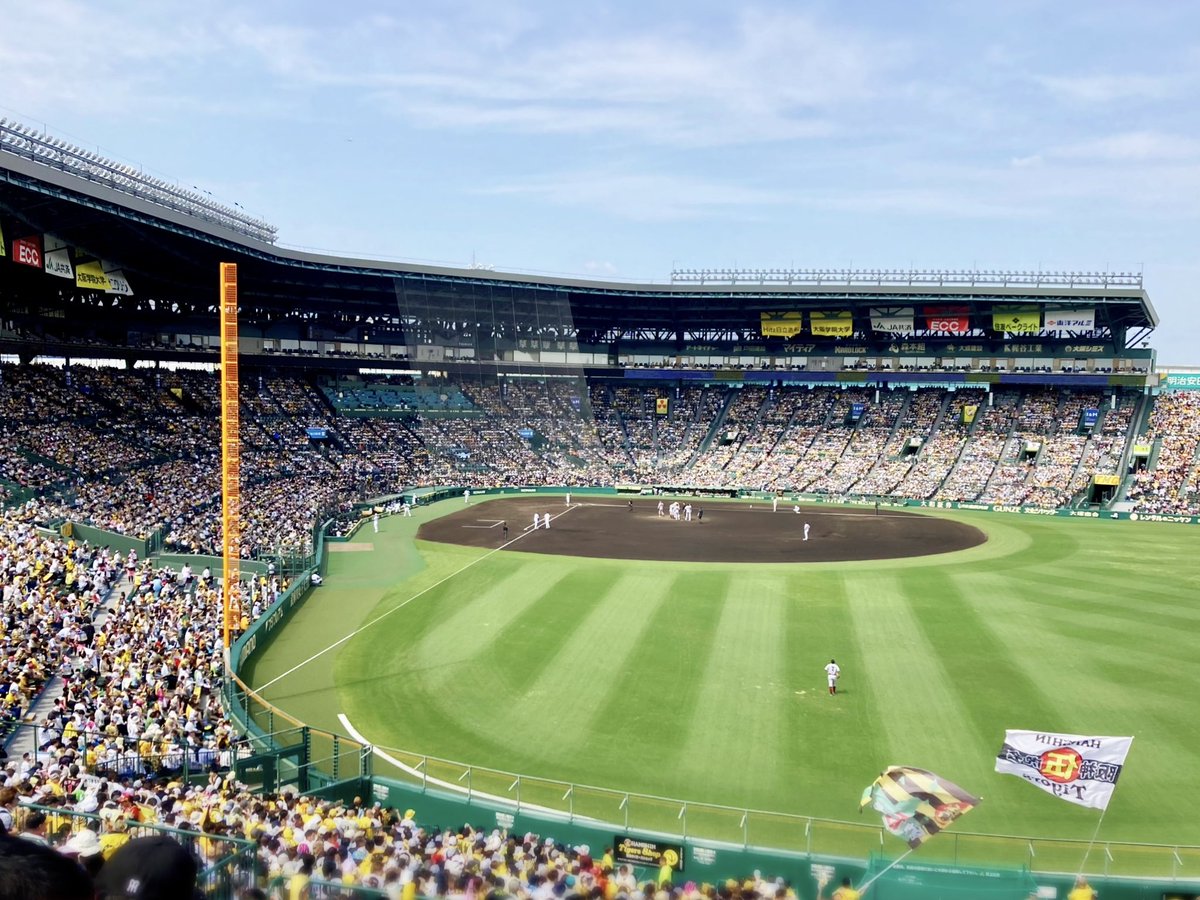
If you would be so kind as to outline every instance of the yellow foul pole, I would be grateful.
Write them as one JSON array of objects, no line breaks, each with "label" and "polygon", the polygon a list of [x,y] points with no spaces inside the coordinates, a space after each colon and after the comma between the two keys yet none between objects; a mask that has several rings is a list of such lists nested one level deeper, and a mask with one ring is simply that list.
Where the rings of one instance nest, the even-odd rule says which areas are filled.
[{"label": "yellow foul pole", "polygon": [[239,417],[238,328],[238,295],[237,264],[220,263],[221,432],[222,462],[223,582],[223,645],[227,656],[230,645],[234,617],[240,615],[240,440]]}]

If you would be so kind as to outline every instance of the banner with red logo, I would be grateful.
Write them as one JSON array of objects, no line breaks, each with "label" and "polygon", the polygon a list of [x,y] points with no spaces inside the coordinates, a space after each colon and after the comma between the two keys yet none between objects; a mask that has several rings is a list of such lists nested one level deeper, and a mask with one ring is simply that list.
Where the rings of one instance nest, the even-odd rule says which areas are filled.
[{"label": "banner with red logo", "polygon": [[1006,729],[1004,743],[997,757],[995,771],[1020,777],[1042,790],[1074,804],[1104,810],[1110,801],[1131,745],[1133,737],[1087,736]]},{"label": "banner with red logo", "polygon": [[933,332],[955,334],[963,334],[970,331],[969,308],[965,306],[926,306],[924,310],[926,331]]},{"label": "banner with red logo", "polygon": [[42,253],[40,236],[36,236],[14,239],[12,246],[12,253],[13,261],[20,264],[42,269]]}]

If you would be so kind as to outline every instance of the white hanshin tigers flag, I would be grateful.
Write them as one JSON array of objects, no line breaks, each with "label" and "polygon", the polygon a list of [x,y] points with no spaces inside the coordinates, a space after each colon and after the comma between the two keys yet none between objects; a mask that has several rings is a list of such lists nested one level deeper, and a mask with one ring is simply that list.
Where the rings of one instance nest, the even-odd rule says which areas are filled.
[{"label": "white hanshin tigers flag", "polygon": [[1074,804],[1104,810],[1109,803],[1131,745],[1133,737],[1087,736],[1007,729],[1003,746],[997,758],[995,771],[1015,775],[1047,792]]}]

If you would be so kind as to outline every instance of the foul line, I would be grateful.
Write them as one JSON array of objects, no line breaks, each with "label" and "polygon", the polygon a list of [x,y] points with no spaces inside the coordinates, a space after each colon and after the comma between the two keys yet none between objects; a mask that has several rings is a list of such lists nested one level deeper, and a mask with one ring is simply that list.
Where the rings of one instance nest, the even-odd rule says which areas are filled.
[{"label": "foul line", "polygon": [[565,811],[519,801],[512,798],[473,790],[429,775],[414,767],[408,765],[371,743],[353,726],[344,713],[338,713],[338,719],[351,738],[370,749],[373,754],[413,777],[422,779],[424,783],[429,784],[472,797],[476,797],[508,806],[515,806],[518,810],[522,809],[534,811],[570,821],[575,820],[594,822],[598,821],[588,817],[574,816]]},{"label": "foul line", "polygon": [[[527,531],[519,534],[505,543],[491,550],[446,576],[330,645],[260,686],[255,691],[260,694],[279,681],[307,665],[356,636],[430,591],[498,552],[505,549],[532,532]],[[551,517],[553,519],[560,517],[572,508],[568,507],[565,511]]]}]

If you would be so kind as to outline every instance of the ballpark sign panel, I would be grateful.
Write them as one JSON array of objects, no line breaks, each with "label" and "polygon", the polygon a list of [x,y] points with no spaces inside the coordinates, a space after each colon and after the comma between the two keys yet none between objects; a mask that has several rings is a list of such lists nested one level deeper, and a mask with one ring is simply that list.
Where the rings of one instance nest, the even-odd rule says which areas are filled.
[{"label": "ballpark sign panel", "polygon": [[1109,803],[1131,745],[1133,737],[1085,736],[1017,730],[1007,730],[1003,747],[997,757],[994,771],[1016,775],[1043,790],[1074,804],[1104,810]]},{"label": "ballpark sign panel", "polygon": [[614,835],[615,861],[619,864],[626,864],[645,867],[658,867],[669,865],[674,872],[683,872],[685,868],[685,853],[683,845],[622,835]]}]

